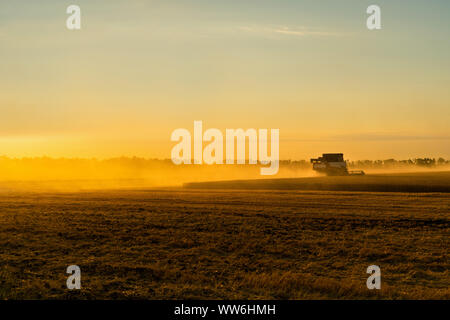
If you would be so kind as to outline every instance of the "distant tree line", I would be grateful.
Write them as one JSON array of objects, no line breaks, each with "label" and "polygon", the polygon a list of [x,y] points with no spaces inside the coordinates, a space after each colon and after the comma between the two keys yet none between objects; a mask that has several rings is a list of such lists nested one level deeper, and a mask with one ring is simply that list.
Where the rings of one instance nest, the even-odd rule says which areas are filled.
[{"label": "distant tree line", "polygon": [[450,164],[450,160],[447,160],[441,157],[437,159],[435,158],[419,158],[404,160],[389,159],[383,160],[367,160],[349,161],[348,164],[350,167],[373,168],[382,168],[405,167],[409,166],[424,167],[432,167],[445,166]]},{"label": "distant tree line", "polygon": [[[29,175],[33,175],[44,170],[48,173],[65,173],[68,169],[69,171],[92,172],[98,174],[104,171],[116,170],[118,168],[128,176],[141,171],[165,169],[178,170],[185,170],[187,169],[194,170],[200,166],[175,166],[170,159],[154,159],[135,157],[120,157],[100,160],[93,158],[89,159],[71,158],[55,158],[45,157],[23,158],[11,158],[4,156],[0,156],[0,176],[8,176],[9,173],[18,172]],[[439,167],[450,166],[450,161],[441,157],[439,158],[417,158],[405,160],[388,159],[384,160],[347,160],[349,168],[387,168],[410,167],[420,167],[435,168]],[[311,162],[306,160],[280,160],[280,166],[286,169],[303,170],[311,169]],[[232,167],[250,168],[254,166],[242,165],[236,165]],[[211,166],[205,165],[199,167],[209,167]]]},{"label": "distant tree line", "polygon": [[[388,159],[384,160],[359,160],[353,161],[347,160],[348,166],[351,168],[385,168],[406,167],[411,166],[422,167],[426,167],[433,168],[431,167],[450,166],[450,161],[441,157],[437,159],[435,158],[417,158],[405,160]],[[311,168],[310,162],[305,160],[283,160],[279,162],[281,166],[302,169],[307,169]]]}]

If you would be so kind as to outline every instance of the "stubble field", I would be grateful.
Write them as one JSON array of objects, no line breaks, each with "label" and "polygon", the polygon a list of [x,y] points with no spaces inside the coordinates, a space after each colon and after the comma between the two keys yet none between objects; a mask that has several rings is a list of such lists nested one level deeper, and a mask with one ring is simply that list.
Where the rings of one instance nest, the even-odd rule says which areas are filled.
[{"label": "stubble field", "polygon": [[[7,299],[287,299],[357,299],[361,298],[394,299],[450,299],[449,249],[450,241],[450,198],[448,193],[430,193],[270,190],[208,190],[170,189],[69,192],[0,192],[0,299]],[[374,264],[381,267],[382,290],[368,290],[366,286],[366,268]],[[66,267],[74,264],[81,267],[81,290],[67,290],[66,285]]]}]

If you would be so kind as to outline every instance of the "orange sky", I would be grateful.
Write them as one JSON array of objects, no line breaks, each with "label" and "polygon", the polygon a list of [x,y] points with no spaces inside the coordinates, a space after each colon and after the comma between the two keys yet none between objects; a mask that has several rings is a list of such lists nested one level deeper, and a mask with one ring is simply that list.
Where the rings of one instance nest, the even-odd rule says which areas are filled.
[{"label": "orange sky", "polygon": [[169,158],[174,143],[170,142],[170,133],[179,127],[193,130],[193,120],[202,120],[205,128],[280,128],[280,158],[305,159],[326,152],[344,152],[347,158],[358,159],[406,158],[423,156],[450,157],[450,94],[449,29],[450,13],[448,2],[438,0],[433,8],[417,0],[408,8],[390,1],[379,1],[383,11],[383,30],[370,31],[365,28],[365,9],[370,3],[366,1],[325,2],[319,6],[315,1],[263,1],[257,6],[251,1],[166,1],[110,3],[107,7],[100,2],[78,1],[82,11],[82,30],[70,31],[65,28],[65,2],[48,0],[36,3],[1,2],[0,9],[3,14],[0,25],[0,155],[13,156],[95,157],[134,156]]}]

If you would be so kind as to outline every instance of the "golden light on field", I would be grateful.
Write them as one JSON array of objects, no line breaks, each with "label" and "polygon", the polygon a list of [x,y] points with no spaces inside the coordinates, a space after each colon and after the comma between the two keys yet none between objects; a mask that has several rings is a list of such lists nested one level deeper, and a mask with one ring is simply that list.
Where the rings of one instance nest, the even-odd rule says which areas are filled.
[{"label": "golden light on field", "polygon": [[[38,1],[0,1],[0,300],[16,300],[53,299],[158,300],[141,306],[158,318],[208,316],[224,315],[219,300],[238,311],[229,314],[283,318],[287,306],[304,311],[304,299],[322,299],[433,299],[449,300],[450,194],[450,1],[332,0],[176,0],[78,1],[42,0]],[[167,316],[157,317],[159,305]],[[371,9],[377,17],[370,27]]]}]

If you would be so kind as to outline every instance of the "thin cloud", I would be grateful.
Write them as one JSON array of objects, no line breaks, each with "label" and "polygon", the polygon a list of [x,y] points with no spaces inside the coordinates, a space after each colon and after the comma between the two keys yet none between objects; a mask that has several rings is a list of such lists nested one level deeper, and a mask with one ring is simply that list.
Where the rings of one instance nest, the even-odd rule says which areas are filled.
[{"label": "thin cloud", "polygon": [[323,30],[319,30],[315,28],[301,27],[277,26],[242,26],[238,28],[240,31],[257,35],[264,36],[279,36],[304,37],[310,37],[314,36],[321,37],[331,37],[342,36],[347,35],[343,33],[333,32]]},{"label": "thin cloud", "polygon": [[384,134],[367,134],[357,134],[337,135],[319,138],[292,139],[288,138],[280,140],[282,141],[299,142],[309,142],[342,141],[403,141],[426,140],[450,140],[450,136],[442,135],[418,135]]}]

